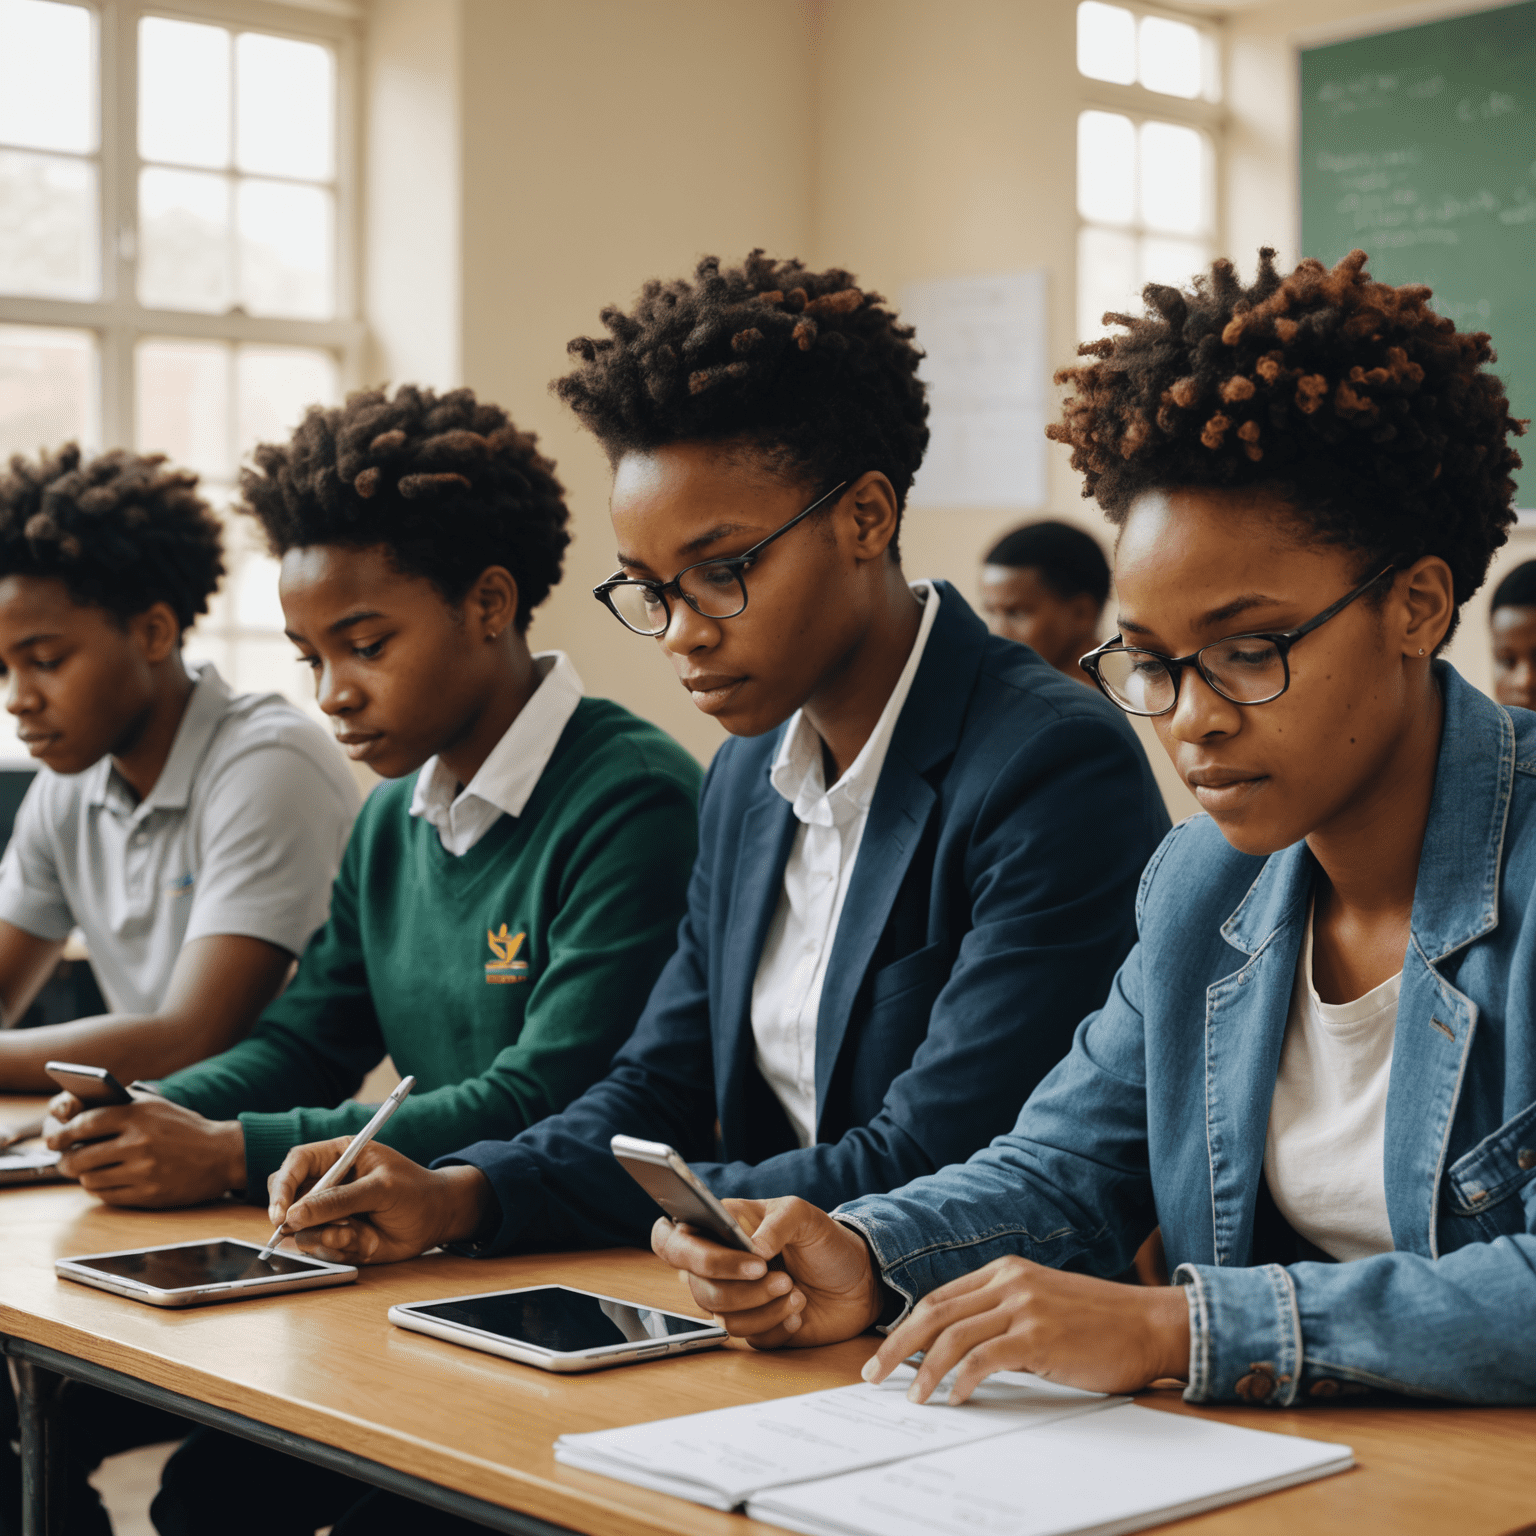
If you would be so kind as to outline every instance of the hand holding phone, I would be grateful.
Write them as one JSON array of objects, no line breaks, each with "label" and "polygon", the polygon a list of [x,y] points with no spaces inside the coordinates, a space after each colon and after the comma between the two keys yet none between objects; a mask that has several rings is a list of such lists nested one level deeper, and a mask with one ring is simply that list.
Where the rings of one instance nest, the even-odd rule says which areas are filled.
[{"label": "hand holding phone", "polygon": [[726,1246],[756,1254],[749,1235],[674,1149],[668,1145],[615,1134],[609,1143],[614,1156],[675,1223],[685,1223],[707,1232]]}]

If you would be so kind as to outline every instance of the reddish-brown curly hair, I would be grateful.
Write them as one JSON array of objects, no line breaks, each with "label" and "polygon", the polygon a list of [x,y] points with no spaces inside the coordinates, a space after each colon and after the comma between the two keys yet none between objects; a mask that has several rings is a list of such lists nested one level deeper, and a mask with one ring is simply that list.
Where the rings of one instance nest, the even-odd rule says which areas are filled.
[{"label": "reddish-brown curly hair", "polygon": [[1225,258],[1194,279],[1193,292],[1151,283],[1144,291],[1146,315],[1107,315],[1124,332],[1078,347],[1086,361],[1055,375],[1071,391],[1047,436],[1072,447],[1072,463],[1113,524],[1121,525],[1136,497],[1147,490],[1188,486],[1268,488],[1280,492],[1317,537],[1360,553],[1360,567],[1409,564],[1429,553],[1443,557],[1452,570],[1458,607],[1480,586],[1513,518],[1514,473],[1522,464],[1509,439],[1525,430],[1510,414],[1505,387],[1486,367],[1496,359],[1487,333],[1462,333],[1430,307],[1431,290],[1421,285],[1394,287],[1370,279],[1365,252],[1354,250],[1331,270],[1311,258],[1283,277],[1266,247],[1253,286],[1245,287]]}]

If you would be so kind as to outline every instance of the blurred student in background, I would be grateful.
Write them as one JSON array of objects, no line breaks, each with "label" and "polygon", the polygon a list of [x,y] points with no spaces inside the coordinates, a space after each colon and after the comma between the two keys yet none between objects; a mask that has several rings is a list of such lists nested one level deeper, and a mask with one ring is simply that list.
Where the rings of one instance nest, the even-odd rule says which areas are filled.
[{"label": "blurred student in background", "polygon": [[1536,710],[1536,561],[1527,561],[1516,567],[1500,581],[1492,596],[1490,616],[1495,696],[1501,704]]},{"label": "blurred student in background", "polygon": [[35,461],[16,456],[0,482],[0,663],[18,736],[41,767],[22,804],[0,870],[0,1013],[13,1025],[51,974],[72,929],[82,928],[110,1014],[32,1029],[0,1032],[0,1090],[49,1090],[44,1062],[59,1058],[108,1067],[123,1081],[167,1074],[227,1048],[247,1032],[327,914],[330,890],[357,807],[358,793],[339,752],[301,711],[275,695],[234,695],[210,664],[185,665],[182,642],[223,576],[220,527],[191,474],[152,457],[113,452],[88,461],[73,444]]},{"label": "blurred student in background", "polygon": [[1024,525],[1001,538],[984,558],[980,581],[982,609],[994,634],[1028,645],[1062,673],[1093,688],[1093,681],[1079,665],[1079,658],[1096,647],[1102,614],[1110,590],[1110,570],[1099,543],[1087,533],[1065,522],[1049,520]]}]

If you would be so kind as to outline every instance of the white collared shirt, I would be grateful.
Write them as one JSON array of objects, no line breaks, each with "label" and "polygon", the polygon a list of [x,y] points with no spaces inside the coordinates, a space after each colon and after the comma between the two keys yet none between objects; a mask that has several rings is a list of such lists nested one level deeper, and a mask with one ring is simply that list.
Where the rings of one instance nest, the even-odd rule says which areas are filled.
[{"label": "white collared shirt", "polygon": [[444,850],[457,857],[468,853],[504,815],[519,816],[542,775],[565,728],[583,697],[583,683],[564,652],[536,652],[533,659],[541,679],[531,696],[470,781],[462,790],[452,772],[434,755],[419,770],[409,811],[412,816],[422,817],[437,829]]},{"label": "white collared shirt", "polygon": [[782,893],[755,973],[751,1010],[757,1067],[786,1111],[802,1148],[814,1142],[817,1120],[815,1073],[817,1017],[830,956],[868,815],[894,731],[940,607],[937,589],[926,581],[910,584],[924,607],[916,640],[872,733],[850,767],[830,789],[824,785],[822,739],[799,710],[791,719],[770,771],[770,783],[791,805],[799,823],[785,870]]}]

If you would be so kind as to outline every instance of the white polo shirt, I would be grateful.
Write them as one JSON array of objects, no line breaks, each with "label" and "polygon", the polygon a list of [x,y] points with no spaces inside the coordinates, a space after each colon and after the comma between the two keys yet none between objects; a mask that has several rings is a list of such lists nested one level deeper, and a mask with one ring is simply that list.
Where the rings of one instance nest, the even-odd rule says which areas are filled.
[{"label": "white polo shirt", "polygon": [[814,1143],[817,1118],[815,1083],[817,1016],[838,926],[876,788],[892,738],[935,621],[940,600],[936,587],[918,580],[910,586],[924,606],[918,632],[903,669],[867,742],[841,778],[830,789],[824,784],[822,739],[799,710],[792,716],[770,770],[770,781],[799,821],[784,874],[783,887],[755,975],[750,1009],[758,1068],[786,1112],[802,1147]]},{"label": "white polo shirt", "polygon": [[76,925],[83,931],[104,997],[112,1011],[143,1015],[160,1009],[180,948],[194,938],[225,934],[255,937],[298,956],[328,914],[330,891],[359,803],[359,793],[341,754],[322,729],[278,695],[234,695],[210,664],[192,669],[194,685],[162,773],[141,803],[106,757],[78,775],[65,776],[41,767],[18,812],[11,840],[0,863],[0,918],[40,938],[62,941]]}]

